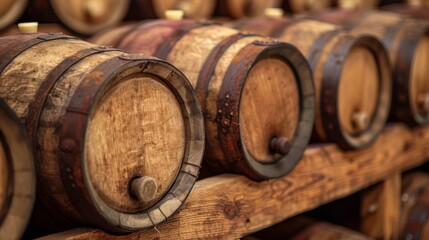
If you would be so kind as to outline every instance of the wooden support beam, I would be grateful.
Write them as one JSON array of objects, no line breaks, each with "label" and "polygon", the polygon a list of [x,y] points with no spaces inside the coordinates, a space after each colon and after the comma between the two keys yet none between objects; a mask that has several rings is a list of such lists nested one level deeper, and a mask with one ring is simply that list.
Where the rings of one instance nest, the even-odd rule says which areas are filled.
[{"label": "wooden support beam", "polygon": [[383,181],[367,190],[363,195],[362,199],[361,216],[361,231],[366,234],[377,239],[395,240],[399,238],[400,215],[401,199],[401,176],[400,172],[395,172],[389,176]]},{"label": "wooden support beam", "polygon": [[[46,240],[55,239],[166,239],[189,239],[240,238],[282,221],[290,217],[315,208],[326,203],[351,194],[398,173],[424,163],[429,156],[429,127],[424,127],[411,130],[404,126],[398,124],[387,128],[373,146],[363,150],[346,152],[331,144],[313,146],[309,147],[303,158],[292,172],[285,177],[259,182],[252,181],[243,176],[227,174],[211,177],[197,182],[192,192],[181,210],[167,222],[153,229],[124,236],[113,236],[98,230],[82,230],[75,234],[68,232],[56,234],[42,238]],[[397,184],[397,180],[394,176],[387,184]],[[397,195],[387,191],[386,194]]]}]

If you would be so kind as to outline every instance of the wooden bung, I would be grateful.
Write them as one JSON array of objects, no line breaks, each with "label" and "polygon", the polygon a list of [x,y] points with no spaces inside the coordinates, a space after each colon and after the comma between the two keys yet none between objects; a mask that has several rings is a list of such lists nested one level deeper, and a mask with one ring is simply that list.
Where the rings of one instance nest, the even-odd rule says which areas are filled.
[{"label": "wooden bung", "polygon": [[427,64],[429,60],[429,26],[423,21],[418,21],[393,13],[378,11],[352,11],[348,10],[336,11],[332,10],[313,14],[310,17],[337,24],[341,24],[350,30],[351,34],[357,35],[368,34],[373,35],[382,40],[384,46],[388,51],[392,65],[393,73],[393,81],[392,114],[395,119],[406,122],[411,125],[423,125],[429,123],[429,112],[426,106],[425,99],[429,92],[429,69]]},{"label": "wooden bung", "polygon": [[429,239],[429,174],[417,172],[409,175],[405,177],[402,189],[402,206],[400,220],[400,233],[401,239]]},{"label": "wooden bung", "polygon": [[264,15],[264,10],[267,8],[277,8],[281,6],[281,0],[233,0],[235,1],[227,0],[219,0],[217,5],[216,10],[217,15],[226,16],[236,19],[247,17],[253,17],[260,16]]},{"label": "wooden bung", "polygon": [[33,158],[31,148],[24,128],[17,117],[5,103],[0,100],[0,239],[20,239],[26,228],[32,211],[35,198],[35,187],[36,179]]},{"label": "wooden bung", "polygon": [[163,1],[155,0],[131,0],[131,5],[130,10],[127,17],[128,20],[139,20],[151,18],[166,18],[166,10],[181,10],[184,14],[184,18],[195,19],[206,19],[212,16],[216,6],[216,0],[161,0]]},{"label": "wooden bung", "polygon": [[315,134],[317,139],[336,143],[344,149],[357,149],[367,146],[372,143],[383,129],[388,116],[391,97],[391,75],[387,54],[382,45],[376,38],[368,36],[352,36],[335,25],[306,19],[296,19],[263,17],[238,21],[231,25],[241,30],[255,32],[267,36],[275,37],[282,41],[294,44],[306,57],[312,67],[315,86],[316,110]]},{"label": "wooden bung", "polygon": [[0,64],[0,96],[25,124],[33,146],[38,180],[38,198],[46,212],[53,217],[51,223],[38,223],[46,226],[73,225],[87,223],[111,232],[126,232],[151,228],[166,220],[177,211],[187,197],[198,176],[204,147],[204,134],[202,113],[198,100],[185,76],[173,66],[161,60],[141,54],[128,54],[116,49],[91,44],[70,36],[59,34],[34,33],[15,35],[0,38],[0,54],[2,60]]},{"label": "wooden bung", "polygon": [[23,20],[28,21],[38,21],[44,23],[49,23],[60,22],[73,31],[82,35],[90,35],[118,24],[124,19],[129,8],[130,0],[75,0],[71,1],[57,0],[34,0],[29,2],[28,7],[23,17]]},{"label": "wooden bung", "polygon": [[152,55],[165,59],[175,65],[189,78],[197,93],[205,115],[206,143],[205,163],[213,170],[219,172],[236,172],[254,179],[262,179],[279,177],[288,173],[299,160],[310,138],[314,114],[314,104],[312,79],[308,64],[298,50],[290,45],[281,43],[252,34],[242,33],[215,23],[186,20],[177,21],[165,20],[155,20],[121,28],[95,36],[92,40],[97,43],[111,45],[134,52]]},{"label": "wooden bung", "polygon": [[7,28],[20,18],[27,6],[28,2],[28,0],[1,0],[0,3],[0,30]]}]

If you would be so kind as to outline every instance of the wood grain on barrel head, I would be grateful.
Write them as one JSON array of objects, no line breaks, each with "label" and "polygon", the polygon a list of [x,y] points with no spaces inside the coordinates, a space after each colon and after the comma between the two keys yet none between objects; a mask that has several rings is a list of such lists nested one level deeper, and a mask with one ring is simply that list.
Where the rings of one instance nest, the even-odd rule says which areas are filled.
[{"label": "wood grain on barrel head", "polygon": [[129,1],[123,0],[119,1],[113,0],[76,0],[70,3],[59,0],[50,0],[50,1],[55,12],[62,21],[73,30],[83,34],[91,34],[104,29],[107,27],[112,26],[120,22],[124,17],[128,9]]},{"label": "wood grain on barrel head", "polygon": [[295,132],[298,127],[300,104],[299,90],[297,85],[297,81],[291,68],[287,63],[280,59],[276,58],[266,58],[258,62],[253,66],[248,75],[242,93],[240,107],[240,129],[244,145],[252,156],[258,161],[262,163],[268,163],[273,162],[279,159],[280,155],[270,151],[270,142],[273,137],[286,137],[289,141],[293,140]]},{"label": "wood grain on barrel head", "polygon": [[[8,196],[9,186],[9,182],[8,184],[9,179],[9,175],[14,173],[10,173],[9,170],[11,166],[9,166],[9,162],[7,158],[6,151],[3,146],[7,146],[3,139],[0,139],[0,213],[4,211],[5,211],[5,203]],[[1,218],[0,221],[2,220]]]},{"label": "wood grain on barrel head", "polygon": [[419,41],[417,47],[416,45],[414,60],[413,58],[410,80],[410,87],[411,95],[410,93],[412,103],[411,107],[414,108],[414,111],[424,114],[429,112],[429,55],[429,33],[427,36],[423,36]]},{"label": "wood grain on barrel head", "polygon": [[371,125],[367,123],[365,129],[359,129],[354,120],[354,115],[360,113],[366,114],[370,122],[378,105],[379,92],[380,88],[379,83],[379,74],[377,62],[372,52],[363,47],[355,47],[350,52],[343,66],[338,94],[339,116],[342,128],[350,135],[357,135],[367,130],[367,127]]},{"label": "wood grain on barrel head", "polygon": [[[157,80],[149,76],[140,78],[136,76],[117,85],[108,90],[94,112],[89,123],[87,132],[86,153],[88,172],[95,189],[106,202],[113,208],[119,211],[130,212],[136,212],[154,204],[168,191],[176,177],[182,163],[185,145],[185,128],[180,106],[170,89]],[[155,199],[146,203],[140,202],[130,196],[128,189],[132,178],[147,176],[154,178],[158,186],[158,190]]]},{"label": "wood grain on barrel head", "polygon": [[[227,69],[235,55],[244,47],[249,44],[257,40],[261,40],[261,37],[247,37],[237,41],[228,48],[224,53],[220,59],[216,67],[213,75],[211,79],[209,84],[207,96],[205,100],[206,111],[208,117],[205,122],[206,126],[206,135],[208,139],[218,139],[218,124],[216,120],[217,112],[217,102],[220,89],[224,81],[232,81],[232,79],[224,79],[224,76]],[[221,149],[219,141],[209,141],[207,146],[212,150],[210,154],[213,154],[214,159],[225,159],[225,156]]]}]

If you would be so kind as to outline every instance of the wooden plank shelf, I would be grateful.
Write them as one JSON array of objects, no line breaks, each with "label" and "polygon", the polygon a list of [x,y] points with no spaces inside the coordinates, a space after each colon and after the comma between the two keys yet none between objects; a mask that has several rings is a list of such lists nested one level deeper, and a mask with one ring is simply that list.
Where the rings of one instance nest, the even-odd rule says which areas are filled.
[{"label": "wooden plank shelf", "polygon": [[186,202],[180,211],[167,222],[153,229],[124,236],[114,236],[95,229],[76,229],[44,237],[40,239],[91,239],[95,238],[106,239],[186,239],[239,238],[270,226],[298,214],[315,208],[328,202],[344,197],[389,177],[393,174],[421,165],[429,156],[429,127],[422,127],[411,130],[403,125],[399,124],[392,124],[387,127],[376,142],[370,147],[364,150],[344,152],[334,144],[312,145],[307,149],[303,158],[290,174],[281,178],[259,182],[252,181],[242,176],[230,174],[219,175],[198,181]]}]

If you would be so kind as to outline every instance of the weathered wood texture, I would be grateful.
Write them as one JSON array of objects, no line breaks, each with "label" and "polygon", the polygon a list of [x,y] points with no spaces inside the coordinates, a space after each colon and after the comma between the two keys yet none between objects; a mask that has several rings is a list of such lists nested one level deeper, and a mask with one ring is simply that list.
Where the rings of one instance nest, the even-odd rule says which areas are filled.
[{"label": "weathered wood texture", "polygon": [[254,179],[272,178],[282,176],[289,172],[300,158],[309,140],[314,119],[314,92],[310,68],[302,55],[295,47],[253,34],[241,33],[237,30],[209,22],[156,20],[121,28],[95,36],[92,40],[98,44],[111,45],[128,51],[153,55],[170,62],[179,68],[188,78],[196,91],[204,111],[207,141],[206,146],[205,163],[218,172],[232,172],[244,174]]},{"label": "weathered wood texture", "polygon": [[429,25],[423,21],[419,21],[396,14],[388,12],[376,11],[339,11],[332,10],[312,14],[310,17],[345,26],[353,34],[371,34],[381,39],[388,50],[392,65],[393,71],[393,87],[392,110],[393,115],[397,120],[404,121],[412,125],[427,124],[429,121],[429,69],[427,65],[429,57]]},{"label": "weathered wood texture", "polygon": [[54,0],[33,0],[35,1],[30,1],[23,17],[23,21],[33,21],[47,23],[61,23],[76,33],[84,35],[90,35],[112,26],[119,24],[124,19],[129,7],[130,0],[123,0],[119,1],[115,0],[76,0],[72,1]]},{"label": "weathered wood texture", "polygon": [[312,67],[315,86],[316,108],[315,134],[317,138],[326,141],[334,142],[346,149],[356,149],[370,145],[382,130],[389,114],[391,97],[391,83],[392,79],[388,56],[381,43],[376,38],[365,36],[352,36],[335,25],[318,21],[305,19],[292,19],[284,18],[276,19],[264,17],[238,21],[230,25],[245,31],[253,32],[277,38],[282,41],[294,44],[306,57]]},{"label": "weathered wood texture", "polygon": [[[258,239],[282,240],[284,239],[299,240],[367,240],[374,239],[370,237],[358,232],[339,226],[310,217],[300,215],[286,220],[280,223],[251,235],[249,236]],[[245,237],[244,240],[251,240],[251,238]]]},{"label": "weathered wood texture", "polygon": [[414,173],[404,178],[402,190],[402,206],[400,220],[400,233],[401,239],[429,239],[429,174],[425,173]]},{"label": "weathered wood texture", "polygon": [[44,208],[55,220],[52,224],[42,223],[46,226],[87,223],[112,231],[129,231],[150,227],[164,221],[178,209],[189,193],[198,175],[204,147],[204,132],[201,108],[189,82],[181,72],[164,61],[143,55],[128,54],[120,50],[91,44],[67,35],[37,33],[14,35],[0,38],[0,54],[2,60],[0,66],[0,95],[25,125],[33,145],[38,179],[38,197]]},{"label": "weathered wood texture", "polygon": [[281,6],[281,0],[233,0],[235,1],[227,0],[219,0],[216,9],[216,15],[226,16],[237,19],[245,17],[252,17],[259,16],[263,15],[266,8],[275,8]]},{"label": "weathered wood texture", "polygon": [[28,3],[28,0],[4,0],[0,1],[0,30],[1,30],[7,27],[15,22],[22,14],[26,8]]},{"label": "weathered wood texture", "polygon": [[210,18],[213,14],[215,10],[216,6],[216,0],[165,0],[161,1],[157,0],[130,0],[130,9],[126,18],[130,20],[140,20],[150,18],[165,18],[165,10],[182,10],[184,14],[184,18],[199,19],[205,19]]},{"label": "weathered wood texture", "polygon": [[20,239],[25,230],[32,211],[35,198],[35,186],[36,180],[33,156],[29,141],[25,132],[25,128],[21,124],[16,116],[7,106],[3,101],[0,101],[0,239]]},{"label": "weathered wood texture", "polygon": [[[259,182],[254,182],[242,176],[234,175],[221,175],[198,181],[188,199],[181,210],[165,224],[149,231],[123,236],[116,239],[169,239],[226,238],[230,239],[245,236],[277,223],[302,212],[310,210],[330,201],[346,196],[397,173],[417,166],[425,162],[429,155],[429,127],[423,127],[411,130],[402,125],[393,125],[387,127],[375,144],[368,149],[355,151],[344,152],[334,145],[314,146],[308,148],[303,158],[292,172],[285,177]],[[91,239],[95,238],[110,239],[116,238],[99,230],[87,230],[75,234],[71,233],[60,233],[44,239]]]},{"label": "weathered wood texture", "polygon": [[396,172],[385,178],[381,183],[374,186],[362,193],[361,216],[361,226],[360,231],[368,235],[377,239],[394,240],[399,239],[401,196],[401,176],[400,172]]}]

